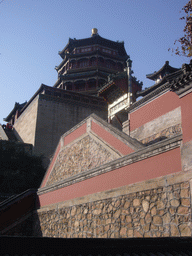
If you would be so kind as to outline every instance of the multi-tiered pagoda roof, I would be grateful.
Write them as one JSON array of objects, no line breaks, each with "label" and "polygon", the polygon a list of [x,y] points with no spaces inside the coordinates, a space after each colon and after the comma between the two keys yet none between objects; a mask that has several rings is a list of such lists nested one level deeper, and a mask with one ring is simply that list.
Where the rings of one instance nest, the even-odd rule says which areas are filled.
[{"label": "multi-tiered pagoda roof", "polygon": [[124,45],[124,42],[118,42],[113,41],[103,38],[98,34],[97,29],[92,29],[92,37],[78,40],[70,38],[68,44],[64,48],[59,54],[63,60],[56,68],[58,75],[58,79],[54,86],[54,87],[61,88],[67,90],[80,91],[78,92],[93,94],[91,95],[96,95],[98,91],[107,80],[108,75],[123,71],[126,66],[126,61],[129,57],[126,52]]}]

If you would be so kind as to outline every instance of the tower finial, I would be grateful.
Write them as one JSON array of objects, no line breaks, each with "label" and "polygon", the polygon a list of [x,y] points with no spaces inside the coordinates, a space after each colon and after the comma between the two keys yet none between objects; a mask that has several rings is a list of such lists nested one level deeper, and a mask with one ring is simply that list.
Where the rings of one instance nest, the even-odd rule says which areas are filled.
[{"label": "tower finial", "polygon": [[97,28],[93,28],[92,31],[92,35],[90,36],[93,36],[98,35],[98,29]]}]

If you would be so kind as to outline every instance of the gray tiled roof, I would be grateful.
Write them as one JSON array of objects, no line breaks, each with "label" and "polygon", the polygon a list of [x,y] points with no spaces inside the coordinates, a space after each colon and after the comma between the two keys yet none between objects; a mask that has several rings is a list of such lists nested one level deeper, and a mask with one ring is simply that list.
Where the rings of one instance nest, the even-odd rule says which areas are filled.
[{"label": "gray tiled roof", "polygon": [[97,44],[100,45],[114,49],[118,50],[120,56],[127,56],[127,54],[124,47],[124,42],[117,42],[106,39],[98,35],[96,35],[94,36],[89,38],[81,39],[73,39],[69,38],[69,42],[68,43],[63,50],[59,52],[59,55],[62,57],[64,57],[64,53],[66,49],[73,49],[76,47],[80,47],[89,45],[93,45]]}]

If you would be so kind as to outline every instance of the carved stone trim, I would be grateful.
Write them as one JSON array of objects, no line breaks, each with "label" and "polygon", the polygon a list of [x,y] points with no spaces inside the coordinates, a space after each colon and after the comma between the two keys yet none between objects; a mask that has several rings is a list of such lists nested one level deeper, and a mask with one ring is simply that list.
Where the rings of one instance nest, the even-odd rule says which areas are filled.
[{"label": "carved stone trim", "polygon": [[87,132],[90,132],[91,130],[91,120],[89,118],[87,121]]},{"label": "carved stone trim", "polygon": [[94,168],[100,166],[100,165],[114,160],[123,156],[116,151],[109,145],[93,134],[90,132],[85,134],[78,138],[74,141],[62,148],[58,154],[57,159],[47,181],[46,186],[48,186],[65,179],[69,177],[75,176],[77,174]]},{"label": "carved stone trim", "polygon": [[186,88],[181,88],[180,90],[176,91],[176,93],[179,97],[180,98],[184,97],[186,95],[191,92],[192,92],[192,82],[191,84],[185,87]]},{"label": "carved stone trim", "polygon": [[171,126],[157,133],[143,139],[140,141],[145,145],[149,145],[158,141],[175,136],[177,134],[181,134],[182,132],[181,124],[177,124],[173,126]]}]

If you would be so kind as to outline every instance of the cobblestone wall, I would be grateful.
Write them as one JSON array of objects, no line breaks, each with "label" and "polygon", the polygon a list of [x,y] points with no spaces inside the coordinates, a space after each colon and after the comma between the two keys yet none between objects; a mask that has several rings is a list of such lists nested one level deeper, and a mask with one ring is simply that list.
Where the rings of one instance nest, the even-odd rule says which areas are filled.
[{"label": "cobblestone wall", "polygon": [[190,191],[189,182],[184,182],[182,183],[134,193],[117,197],[85,203],[80,205],[76,205],[69,207],[57,206],[48,210],[43,210],[43,208],[38,211],[38,217],[36,225],[34,225],[35,230],[41,232],[43,236],[50,237],[62,237],[73,238],[78,237],[109,238],[142,237],[159,237],[182,236],[191,236],[191,214]]},{"label": "cobblestone wall", "polygon": [[116,159],[118,157],[110,152],[106,149],[106,148],[96,141],[92,139],[89,135],[88,135],[83,138],[77,142],[72,145],[73,146],[66,147],[60,152],[56,163],[47,183],[47,185],[49,185],[57,181],[59,181],[65,179],[83,171],[85,171],[101,165],[108,162]]}]

